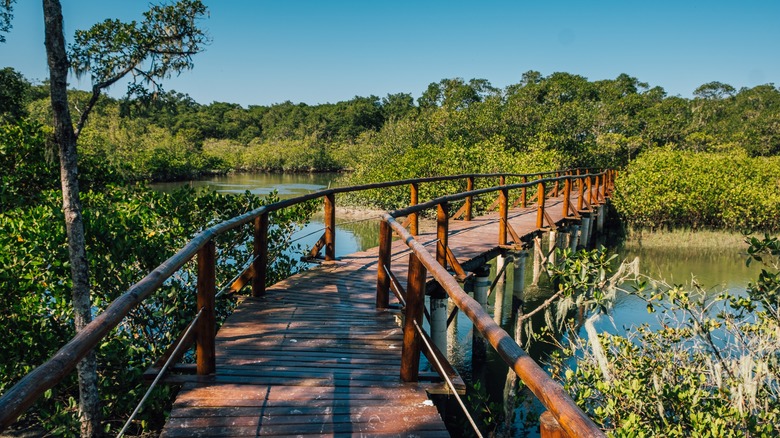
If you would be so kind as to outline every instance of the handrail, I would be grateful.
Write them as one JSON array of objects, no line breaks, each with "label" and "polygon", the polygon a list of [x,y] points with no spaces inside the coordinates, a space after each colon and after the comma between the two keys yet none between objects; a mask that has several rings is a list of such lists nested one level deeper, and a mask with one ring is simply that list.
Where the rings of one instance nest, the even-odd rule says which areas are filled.
[{"label": "handrail", "polygon": [[470,318],[476,328],[491,344],[505,363],[512,369],[550,412],[570,437],[601,437],[605,436],[595,423],[582,411],[560,385],[551,378],[515,341],[508,333],[502,329],[478,303],[463,290],[452,275],[402,226],[395,219],[390,213],[384,213],[382,218],[401,238],[412,251],[415,257],[442,287],[460,310]]},{"label": "handrail", "polygon": [[[326,189],[263,206],[207,228],[196,235],[178,251],[115,300],[89,324],[81,330],[49,359],[24,377],[0,397],[0,432],[9,426],[47,390],[51,388],[75,368],[77,363],[91,350],[137,306],[185,264],[194,257],[217,236],[254,221],[255,229],[255,272],[253,282],[253,295],[261,294],[264,290],[266,248],[258,243],[267,240],[268,214],[295,205],[320,198],[326,198],[326,209],[333,208],[332,198],[336,194],[407,185],[464,179],[500,177],[502,186],[506,177],[521,177],[544,176],[563,173],[559,171],[524,174],[515,173],[466,174],[409,179]],[[449,200],[458,200],[502,189],[508,190],[537,184],[537,181],[512,185],[499,188],[474,190],[450,197]],[[411,213],[421,211],[423,206],[431,205],[430,200],[418,208],[397,210],[393,213],[408,211]],[[558,181],[575,176],[567,175],[555,178],[548,178],[543,181]],[[333,233],[330,238],[329,256],[333,254]],[[327,232],[334,233],[334,223],[329,223]],[[587,176],[590,190],[590,177],[596,174],[577,176],[583,178]],[[565,172],[570,174],[579,168]],[[336,219],[331,215],[331,222]]]}]

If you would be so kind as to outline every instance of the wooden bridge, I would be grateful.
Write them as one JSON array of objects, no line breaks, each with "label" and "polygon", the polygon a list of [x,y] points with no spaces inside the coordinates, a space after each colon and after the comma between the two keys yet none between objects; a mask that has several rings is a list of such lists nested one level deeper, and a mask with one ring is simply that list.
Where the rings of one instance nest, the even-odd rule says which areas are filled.
[{"label": "wooden bridge", "polygon": [[[450,436],[427,391],[463,394],[463,382],[423,327],[424,314],[432,331],[446,330],[447,315],[424,307],[425,292],[452,301],[547,408],[542,421],[543,436],[602,436],[601,431],[485,311],[485,293],[470,297],[459,285],[498,254],[535,248],[535,262],[540,263],[549,255],[541,249],[540,235],[574,223],[567,245],[587,244],[594,228],[603,224],[604,205],[611,191],[614,172],[573,171],[530,175],[462,175],[409,180],[327,190],[269,205],[205,230],[180,251],[119,298],[49,361],[35,370],[0,398],[0,427],[7,427],[46,390],[52,387],[130,311],[192,257],[198,257],[198,314],[179,340],[147,373],[149,378],[182,384],[162,436],[303,436],[307,435]],[[306,200],[324,198],[326,231],[311,253],[313,257],[324,249],[324,261],[319,265],[266,288],[268,214]],[[381,216],[379,247],[335,259],[335,194],[347,192],[409,185],[411,206]],[[230,287],[236,291],[251,283],[252,292],[217,331],[215,317],[215,236],[250,222],[254,224],[254,259]],[[466,191],[419,203],[418,192],[420,184],[464,180]],[[192,374],[163,375],[195,342],[197,363]],[[418,215],[436,208],[436,228],[432,232],[420,233]],[[475,198],[488,196],[497,197],[486,214],[472,218]],[[426,355],[438,374],[420,373],[420,352]],[[475,180],[498,180],[498,186],[474,190]],[[462,204],[456,214],[450,214],[450,206]],[[507,177],[523,181],[508,185]]]}]

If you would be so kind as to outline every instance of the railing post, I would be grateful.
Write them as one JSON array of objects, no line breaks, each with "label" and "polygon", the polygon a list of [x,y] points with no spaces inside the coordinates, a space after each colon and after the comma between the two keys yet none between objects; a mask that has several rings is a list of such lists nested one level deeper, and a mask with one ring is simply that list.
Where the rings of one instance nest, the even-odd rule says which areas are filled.
[{"label": "railing post", "polygon": [[[522,191],[522,205],[521,203],[522,208],[526,208],[527,206],[527,188],[523,186]],[[522,182],[527,184],[527,176],[523,176]]]},{"label": "railing post", "polygon": [[389,307],[389,300],[390,278],[386,270],[390,271],[391,261],[392,235],[392,230],[390,226],[386,221],[382,220],[380,224],[379,249],[378,262],[377,286],[376,305],[376,309],[385,309]]},{"label": "railing post", "polygon": [[409,258],[409,265],[407,283],[407,292],[404,327],[401,369],[399,373],[403,382],[416,382],[418,378],[420,357],[420,337],[414,325],[415,321],[422,327],[425,286],[427,271],[413,251]]},{"label": "railing post", "polygon": [[326,228],[325,233],[325,260],[330,261],[335,260],[335,236],[336,232],[335,221],[335,194],[332,193],[324,196],[324,220]]},{"label": "railing post", "polygon": [[448,230],[449,207],[447,202],[443,202],[437,206],[437,236],[438,242],[436,254],[437,262],[446,269],[447,265]]},{"label": "railing post", "polygon": [[538,202],[537,215],[536,228],[539,229],[543,228],[544,224],[544,219],[545,197],[545,189],[544,182],[538,182]]},{"label": "railing post", "polygon": [[595,178],[595,182],[594,186],[595,192],[592,196],[592,205],[596,205],[600,203],[599,198],[599,193],[601,184],[600,180],[601,176],[596,174]]},{"label": "railing post", "polygon": [[499,228],[498,245],[507,245],[507,232],[508,210],[508,189],[502,188],[499,192],[499,211],[500,217]]},{"label": "railing post", "polygon": [[267,276],[267,264],[268,258],[267,254],[268,240],[268,213],[263,213],[254,220],[254,234],[253,253],[254,259],[253,264],[254,274],[252,282],[252,296],[257,297],[262,296],[265,292],[265,284]]},{"label": "railing post", "polygon": [[569,216],[569,212],[570,208],[569,208],[571,192],[571,180],[568,176],[564,181],[564,190],[563,213],[563,217],[566,218]]},{"label": "railing post", "polygon": [[[473,196],[468,196],[465,201],[466,208],[465,210],[465,214],[464,221],[472,221],[473,200]],[[470,175],[467,179],[467,183],[466,190],[470,192],[470,191],[474,190],[474,177]]]},{"label": "railing post", "polygon": [[591,208],[594,204],[593,200],[592,183],[592,176],[588,176],[586,180],[587,190],[588,201],[591,206]]},{"label": "railing post", "polygon": [[555,172],[556,179],[555,182],[552,195],[553,197],[557,197],[559,193],[559,182],[557,178],[561,177],[560,176],[560,172]]},{"label": "railing post", "polygon": [[[419,190],[418,183],[411,183],[410,188],[410,205],[413,206],[418,204],[418,192]],[[418,213],[410,213],[410,234],[415,237],[418,233]]]},{"label": "railing post", "polygon": [[[578,211],[582,211],[583,210],[584,202],[584,185],[582,177],[577,179],[578,185],[578,198],[577,207]],[[579,171],[578,169],[578,173],[579,175]]]},{"label": "railing post", "polygon": [[196,325],[196,366],[198,375],[207,375],[212,374],[216,371],[215,360],[215,338],[216,332],[215,309],[215,264],[216,260],[214,240],[210,240],[198,251],[197,260],[197,310],[204,309]]}]

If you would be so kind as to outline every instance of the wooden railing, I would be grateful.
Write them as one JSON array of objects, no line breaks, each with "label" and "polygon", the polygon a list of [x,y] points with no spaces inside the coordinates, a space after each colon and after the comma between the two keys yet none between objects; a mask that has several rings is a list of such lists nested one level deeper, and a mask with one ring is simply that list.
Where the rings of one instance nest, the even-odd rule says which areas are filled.
[{"label": "wooden railing", "polygon": [[[490,193],[497,192],[500,221],[496,245],[505,246],[511,233],[513,244],[521,244],[520,238],[508,222],[507,215],[511,190],[522,190],[519,202],[525,205],[527,188],[537,185],[537,229],[556,226],[545,211],[545,196],[550,185],[552,197],[558,196],[559,184],[563,183],[563,218],[579,217],[579,212],[603,203],[610,194],[615,173],[611,170],[596,174],[585,174],[566,172],[561,176],[516,184],[471,191],[443,197],[384,214],[380,229],[380,238],[377,295],[377,308],[388,307],[391,270],[390,259],[393,231],[411,250],[409,260],[405,296],[404,341],[402,354],[401,379],[408,382],[417,382],[422,338],[418,328],[422,323],[426,277],[429,272],[454,303],[472,322],[475,328],[495,349],[504,362],[511,368],[547,409],[542,424],[543,436],[588,437],[600,437],[605,435],[576,404],[566,392],[500,327],[480,305],[462,289],[457,281],[458,269],[453,266],[456,276],[449,272],[447,260],[443,255],[449,253],[447,237],[448,224],[447,215],[448,205],[452,202]],[[424,246],[415,240],[414,227],[411,232],[395,218],[413,216],[435,207],[437,211],[437,246],[435,254],[431,254]],[[574,183],[579,187],[578,208],[572,204],[571,196]],[[562,435],[551,433],[556,427],[560,427]]]},{"label": "wooden railing", "polygon": [[[204,375],[213,373],[216,367],[215,346],[216,323],[215,314],[215,238],[244,225],[253,223],[253,261],[233,285],[238,288],[251,281],[253,297],[264,295],[268,260],[268,230],[270,213],[311,200],[324,199],[325,215],[325,230],[318,249],[325,248],[325,260],[335,260],[336,234],[335,195],[345,193],[409,185],[412,207],[392,213],[389,218],[397,217],[407,210],[411,236],[418,232],[418,212],[439,205],[445,211],[439,222],[444,225],[446,215],[445,202],[464,199],[464,206],[458,214],[469,221],[473,214],[473,196],[500,190],[504,199],[499,202],[505,225],[509,189],[522,188],[522,198],[516,202],[526,206],[526,187],[538,183],[540,212],[543,216],[545,184],[572,180],[581,170],[558,172],[567,176],[534,180],[555,175],[556,172],[529,174],[470,174],[412,179],[328,189],[267,205],[213,226],[199,233],[182,248],[116,299],[99,315],[48,360],[24,377],[0,397],[0,432],[8,427],[42,395],[69,374],[89,351],[97,347],[106,336],[136,307],[154,292],[186,263],[196,256],[198,265],[197,292],[198,317],[192,340],[180,337],[183,342],[196,342],[196,373]],[[477,178],[497,179],[502,186],[507,177],[521,177],[526,183],[488,189],[472,190],[461,194],[419,204],[419,185],[444,181],[465,180],[467,189],[472,189]],[[603,198],[611,187],[610,172],[578,176],[578,181],[585,181],[591,204]],[[377,307],[387,307],[387,288],[380,269],[380,284],[377,295]],[[388,239],[389,229],[401,226],[393,221],[382,221],[382,239]],[[387,241],[380,250],[380,258],[387,259]],[[446,264],[446,252],[437,253],[438,261]],[[446,234],[441,238],[446,242]],[[173,347],[165,355],[172,353]]]}]

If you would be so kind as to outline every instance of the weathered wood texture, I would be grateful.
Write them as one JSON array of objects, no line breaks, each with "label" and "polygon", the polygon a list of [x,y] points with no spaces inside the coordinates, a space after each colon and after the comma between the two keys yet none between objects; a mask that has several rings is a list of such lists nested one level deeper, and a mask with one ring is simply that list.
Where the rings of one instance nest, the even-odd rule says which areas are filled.
[{"label": "weathered wood texture", "polygon": [[[400,378],[403,335],[397,312],[376,309],[378,247],[315,267],[267,288],[265,295],[247,298],[219,330],[216,340],[216,373],[212,376],[200,376],[184,384],[173,406],[170,418],[161,437],[197,436],[273,436],[336,435],[449,436],[442,420],[421,386],[414,383],[403,383]],[[450,221],[448,245],[467,270],[484,264],[486,255],[498,252],[499,215],[495,213],[468,221]],[[409,249],[397,238],[392,244],[390,259],[394,276],[406,289]],[[508,211],[508,222],[522,236],[535,232],[537,208],[533,207]],[[417,240],[435,254],[437,249],[436,231],[420,234]],[[555,221],[563,219],[559,199],[548,199],[546,205]],[[390,305],[398,304],[397,297],[390,295]]]}]

